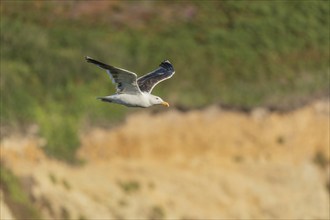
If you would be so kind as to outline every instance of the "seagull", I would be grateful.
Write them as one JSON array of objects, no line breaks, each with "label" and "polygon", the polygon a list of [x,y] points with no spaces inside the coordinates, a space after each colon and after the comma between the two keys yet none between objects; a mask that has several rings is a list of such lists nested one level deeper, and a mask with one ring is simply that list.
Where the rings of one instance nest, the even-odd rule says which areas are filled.
[{"label": "seagull", "polygon": [[172,77],[175,72],[173,66],[168,60],[162,61],[158,68],[147,74],[138,78],[136,74],[130,71],[103,63],[92,58],[87,56],[86,59],[87,62],[92,63],[98,66],[103,69],[105,69],[113,83],[116,84],[116,92],[115,94],[103,97],[98,97],[101,101],[119,104],[124,105],[130,107],[139,107],[146,108],[155,105],[163,105],[169,107],[168,103],[164,101],[159,97],[151,94],[154,87],[159,83],[163,81]]}]

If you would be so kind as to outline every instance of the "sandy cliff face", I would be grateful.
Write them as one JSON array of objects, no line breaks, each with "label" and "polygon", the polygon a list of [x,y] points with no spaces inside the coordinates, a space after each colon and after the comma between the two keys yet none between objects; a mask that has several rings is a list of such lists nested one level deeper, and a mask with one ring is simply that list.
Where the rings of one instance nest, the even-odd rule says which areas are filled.
[{"label": "sandy cliff face", "polygon": [[53,219],[63,217],[73,219],[128,219],[137,218],[154,219],[169,218],[173,219],[266,218],[308,219],[313,218],[329,219],[329,192],[326,187],[329,181],[329,102],[321,101],[289,113],[271,113],[263,109],[257,109],[248,114],[225,111],[215,107],[210,107],[204,110],[185,113],[174,111],[153,115],[141,113],[130,116],[124,124],[111,130],[94,128],[81,135],[83,145],[78,154],[88,162],[84,166],[73,167],[45,157],[38,145],[37,138],[7,138],[1,142],[1,161],[25,181],[32,200],[46,218]]}]

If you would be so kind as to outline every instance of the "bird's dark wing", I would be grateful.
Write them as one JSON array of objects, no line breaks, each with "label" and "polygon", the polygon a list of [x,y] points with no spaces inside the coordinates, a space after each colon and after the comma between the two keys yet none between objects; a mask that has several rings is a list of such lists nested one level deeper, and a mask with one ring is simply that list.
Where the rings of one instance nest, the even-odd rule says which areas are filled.
[{"label": "bird's dark wing", "polygon": [[137,83],[137,75],[134,73],[127,70],[115,67],[101,62],[93,59],[89,57],[86,57],[87,62],[93,63],[94,64],[104,69],[105,69],[113,83],[117,84],[116,85],[117,93],[128,93],[132,94],[141,93]]},{"label": "bird's dark wing", "polygon": [[139,87],[142,92],[146,92],[151,93],[152,89],[160,82],[172,77],[173,76],[175,72],[173,67],[171,63],[167,60],[161,63],[158,68],[151,72],[145,75],[138,78],[137,83]]}]

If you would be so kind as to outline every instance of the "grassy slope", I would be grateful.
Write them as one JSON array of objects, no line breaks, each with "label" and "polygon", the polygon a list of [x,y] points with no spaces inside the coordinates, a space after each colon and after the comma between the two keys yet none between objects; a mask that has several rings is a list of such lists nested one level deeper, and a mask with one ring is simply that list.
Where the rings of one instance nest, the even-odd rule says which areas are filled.
[{"label": "grassy slope", "polygon": [[84,61],[84,56],[88,55],[141,74],[156,68],[157,64],[164,59],[171,60],[176,70],[175,80],[167,81],[157,87],[155,92],[176,105],[191,107],[201,106],[216,102],[237,106],[250,107],[261,105],[286,105],[296,99],[326,90],[328,85],[329,38],[329,6],[327,1],[299,1],[243,2],[223,1],[170,3],[133,2],[115,3],[102,13],[73,15],[80,3],[30,2],[8,2],[1,2],[1,124],[19,127],[24,123],[36,123],[41,126],[41,134],[48,139],[47,150],[51,155],[68,160],[72,159],[76,148],[79,144],[77,132],[85,120],[94,123],[112,123],[121,119],[129,110],[121,106],[109,105],[95,101],[96,96],[109,94],[113,89],[103,72]]}]

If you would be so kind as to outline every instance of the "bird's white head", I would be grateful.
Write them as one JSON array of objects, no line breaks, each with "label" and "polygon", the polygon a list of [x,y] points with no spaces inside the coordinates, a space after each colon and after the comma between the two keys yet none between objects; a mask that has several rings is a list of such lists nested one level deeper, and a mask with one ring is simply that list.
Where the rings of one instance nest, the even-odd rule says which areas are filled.
[{"label": "bird's white head", "polygon": [[151,96],[150,103],[153,105],[163,105],[167,107],[169,107],[169,104],[166,102],[162,100],[163,99],[157,96]]}]

